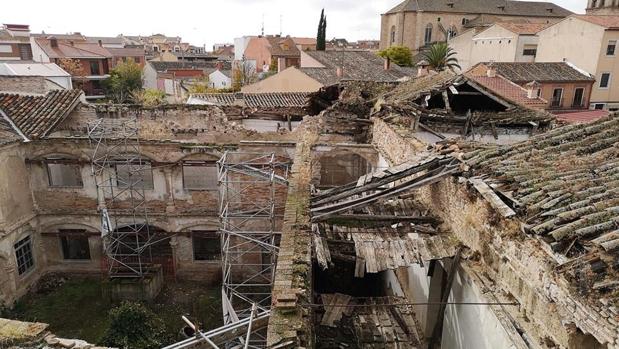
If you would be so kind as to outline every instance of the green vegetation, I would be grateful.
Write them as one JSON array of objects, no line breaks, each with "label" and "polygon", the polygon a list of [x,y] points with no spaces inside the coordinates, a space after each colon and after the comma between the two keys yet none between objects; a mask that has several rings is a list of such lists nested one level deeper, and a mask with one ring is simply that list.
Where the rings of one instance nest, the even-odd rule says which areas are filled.
[{"label": "green vegetation", "polygon": [[427,62],[430,68],[437,71],[441,71],[447,69],[455,70],[454,68],[462,69],[461,68],[458,63],[457,58],[453,57],[457,54],[446,42],[439,42],[432,45],[429,50],[423,53],[424,58]]},{"label": "green vegetation", "polygon": [[109,312],[110,324],[103,337],[102,343],[108,346],[120,348],[145,349],[154,349],[162,347],[163,345],[172,341],[166,333],[163,320],[150,310],[140,303],[124,302],[120,305]]},{"label": "green vegetation", "polygon": [[317,38],[316,50],[321,51],[325,51],[326,47],[326,36],[327,20],[325,15],[324,14],[324,9],[322,9],[321,14],[320,21],[319,19]]},{"label": "green vegetation", "polygon": [[[100,280],[84,279],[72,279],[61,285],[52,287],[48,291],[31,294],[23,298],[13,309],[6,312],[5,317],[28,321],[49,323],[51,332],[61,337],[82,339],[94,344],[102,344],[106,330],[111,324],[109,314],[115,305],[103,298],[102,291],[104,287]],[[180,317],[184,315],[197,322],[205,329],[212,329],[222,325],[220,290],[219,286],[209,288],[200,283],[187,282],[167,283],[158,297],[152,302],[143,304],[145,308],[156,314],[163,322],[163,329],[165,337],[168,341],[180,340],[179,333],[184,324]]]},{"label": "green vegetation", "polygon": [[165,101],[166,96],[164,92],[156,89],[147,89],[143,90],[135,90],[131,93],[132,99],[136,104],[141,104],[145,106],[150,107],[166,104],[166,99]]},{"label": "green vegetation", "polygon": [[15,306],[12,317],[25,321],[42,322],[50,324],[51,329],[56,335],[67,338],[79,338],[91,342],[95,342],[99,340],[108,324],[108,314],[111,304],[102,297],[102,289],[101,282],[97,280],[71,280],[46,294],[34,294],[26,297]]},{"label": "green vegetation", "polygon": [[384,58],[389,59],[394,63],[400,66],[408,67],[412,66],[412,55],[411,51],[408,47],[402,46],[392,46],[388,48],[380,51],[378,53],[379,56]]},{"label": "green vegetation", "polygon": [[110,73],[110,78],[106,79],[104,83],[109,98],[113,100],[117,103],[126,103],[131,101],[132,93],[134,91],[138,91],[142,89],[142,70],[138,64],[133,61],[133,59],[130,59],[125,62],[118,64]]}]

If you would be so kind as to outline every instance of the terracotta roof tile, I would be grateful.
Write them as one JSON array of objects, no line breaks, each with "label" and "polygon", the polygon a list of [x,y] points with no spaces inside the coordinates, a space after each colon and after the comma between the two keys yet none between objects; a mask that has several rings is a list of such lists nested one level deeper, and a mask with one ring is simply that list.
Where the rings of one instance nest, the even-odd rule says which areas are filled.
[{"label": "terracotta roof tile", "polygon": [[586,110],[584,111],[578,111],[574,112],[557,114],[557,119],[564,122],[572,124],[577,124],[590,123],[606,117],[609,115],[609,112],[604,110]]},{"label": "terracotta roof tile", "polygon": [[212,93],[208,94],[194,94],[190,97],[203,101],[208,104],[213,104],[223,106],[235,106],[233,105],[255,108],[282,107],[305,107],[309,93],[225,93]]},{"label": "terracotta roof tile", "polygon": [[507,22],[500,22],[496,24],[514,33],[522,35],[533,35],[546,28],[552,24],[542,23],[529,23]]},{"label": "terracotta roof tile", "polygon": [[56,90],[50,92],[44,96],[23,95],[11,94],[0,94],[0,109],[7,115],[23,134],[33,139],[44,137],[78,105],[82,91],[78,90]]},{"label": "terracotta roof tile", "polygon": [[588,22],[602,26],[608,29],[619,29],[619,16],[613,15],[575,15],[574,17]]},{"label": "terracotta roof tile", "polygon": [[44,52],[51,58],[111,58],[112,54],[107,49],[96,44],[84,42],[74,42],[70,45],[69,41],[58,40],[58,44],[57,47],[52,47],[49,39],[42,38],[38,38],[34,40]]},{"label": "terracotta roof tile", "polygon": [[466,73],[465,76],[487,89],[513,103],[525,107],[537,109],[543,109],[547,106],[548,102],[543,99],[538,97],[534,98],[528,98],[527,91],[518,85],[498,75],[494,77],[482,76]]},{"label": "terracotta roof tile", "polygon": [[[533,81],[542,82],[576,82],[594,82],[595,80],[591,75],[565,62],[542,62],[526,63],[522,62],[512,63],[495,62],[491,64],[497,71],[497,73],[511,81],[517,83],[524,83]],[[485,66],[489,63],[483,63]]]},{"label": "terracotta roof tile", "polygon": [[511,15],[535,16],[546,17],[565,17],[571,15],[571,11],[549,2],[522,1],[500,0],[454,0],[448,1],[426,0],[406,0],[386,13],[393,13],[414,11],[437,12],[476,13],[480,14]]},{"label": "terracotta roof tile", "polygon": [[[349,51],[306,51],[307,54],[322,64],[325,68],[299,68],[307,75],[325,85],[331,85],[337,83],[341,80],[374,81],[377,82],[394,82],[404,77],[412,75],[412,70],[392,64],[389,70],[384,70],[384,60],[372,52],[347,50]],[[343,76],[338,78],[337,73],[337,67],[343,68]]]}]

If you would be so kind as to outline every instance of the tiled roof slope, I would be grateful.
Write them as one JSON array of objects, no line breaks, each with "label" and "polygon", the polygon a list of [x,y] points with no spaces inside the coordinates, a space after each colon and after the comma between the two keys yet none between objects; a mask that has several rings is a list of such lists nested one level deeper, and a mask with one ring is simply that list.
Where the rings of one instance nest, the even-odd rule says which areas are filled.
[{"label": "tiled roof slope", "polygon": [[12,121],[23,134],[30,138],[34,139],[44,137],[78,105],[82,91],[78,90],[57,90],[49,92],[46,96],[19,95],[13,94],[0,94],[0,108]]},{"label": "tiled roof slope", "polygon": [[76,59],[81,58],[95,58],[100,59],[113,57],[107,49],[96,44],[83,42],[73,42],[73,44],[64,41],[58,40],[57,47],[52,47],[50,39],[38,38],[35,41],[43,51],[47,55],[51,58],[72,58]]},{"label": "tiled roof slope", "polygon": [[547,101],[539,97],[532,98],[528,98],[527,91],[518,85],[498,75],[491,77],[467,73],[465,76],[484,88],[496,94],[517,105],[529,108],[540,109],[544,109],[548,103]]},{"label": "tiled roof slope", "polygon": [[[471,166],[473,174],[486,177],[489,184],[496,185],[496,190],[513,199],[513,205],[525,223],[525,231],[532,236],[538,236],[548,242],[556,255],[574,263],[575,272],[582,273],[577,283],[580,292],[586,294],[598,292],[616,294],[619,288],[619,117],[615,116],[586,125],[574,125],[558,128],[515,145],[475,150],[464,155],[466,162]],[[568,278],[572,271],[567,270]]]},{"label": "tiled roof slope", "polygon": [[202,62],[198,61],[194,62],[187,62],[179,61],[173,62],[151,61],[147,62],[158,72],[165,72],[169,70],[196,70],[200,69],[204,70],[211,69],[216,69],[219,63],[221,64],[223,70],[232,70],[231,62],[212,60],[214,61],[208,62]]},{"label": "tiled roof slope", "polygon": [[194,94],[190,96],[193,98],[198,99],[208,103],[223,106],[235,106],[233,105],[244,106],[254,108],[277,107],[305,107],[309,93],[223,93],[211,93],[209,94]]},{"label": "tiled roof slope", "polygon": [[514,33],[521,35],[533,35],[546,28],[552,24],[544,23],[532,23],[510,22],[500,22],[496,24]]},{"label": "tiled roof slope", "polygon": [[596,80],[593,77],[583,71],[580,71],[566,62],[545,62],[525,63],[521,62],[515,63],[508,63],[496,62],[491,65],[496,69],[497,73],[511,81],[517,83],[524,83],[533,81],[542,82],[592,82]]},{"label": "tiled roof slope", "polygon": [[[305,74],[325,85],[331,85],[337,83],[341,80],[373,81],[378,82],[394,82],[401,78],[412,74],[411,70],[392,64],[389,70],[384,70],[384,62],[382,58],[371,52],[367,51],[349,51],[306,51],[307,54],[322,64],[325,68],[300,68]],[[337,71],[338,67],[343,68],[343,75],[341,78],[337,76]]]},{"label": "tiled roof slope", "polygon": [[575,17],[591,23],[599,25],[608,29],[619,29],[619,16],[613,15],[577,15],[573,17]]},{"label": "tiled roof slope", "polygon": [[549,2],[520,1],[500,0],[452,0],[448,1],[426,0],[406,0],[387,12],[387,14],[394,13],[415,11],[438,12],[473,13],[517,16],[564,17],[571,15],[571,11]]}]

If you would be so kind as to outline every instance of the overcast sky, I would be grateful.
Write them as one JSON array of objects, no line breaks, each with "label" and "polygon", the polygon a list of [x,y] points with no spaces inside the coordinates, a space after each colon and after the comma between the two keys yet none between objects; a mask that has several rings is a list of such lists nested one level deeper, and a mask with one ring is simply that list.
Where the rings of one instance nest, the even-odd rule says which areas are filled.
[{"label": "overcast sky", "polygon": [[[30,24],[32,32],[60,33],[79,32],[90,36],[143,35],[161,33],[171,36],[179,36],[194,45],[206,45],[208,50],[215,43],[233,42],[234,37],[259,34],[264,18],[265,34],[278,34],[280,30],[280,16],[284,35],[315,37],[320,11],[324,6],[328,19],[327,38],[342,37],[350,40],[367,39],[378,39],[380,28],[380,15],[396,5],[403,0],[216,0],[189,1],[183,0],[107,0],[100,2],[79,0],[24,0],[18,1],[0,0],[0,23]],[[554,2],[575,12],[583,12],[587,0],[556,0]]]}]

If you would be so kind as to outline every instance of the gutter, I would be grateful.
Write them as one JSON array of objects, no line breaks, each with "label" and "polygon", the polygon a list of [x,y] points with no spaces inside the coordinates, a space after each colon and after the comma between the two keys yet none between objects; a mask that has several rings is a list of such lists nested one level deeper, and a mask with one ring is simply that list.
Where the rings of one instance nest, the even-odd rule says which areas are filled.
[{"label": "gutter", "polygon": [[3,111],[4,110],[0,109],[0,117],[1,115],[22,138],[23,138],[24,142],[29,142],[31,141],[17,126]]}]

